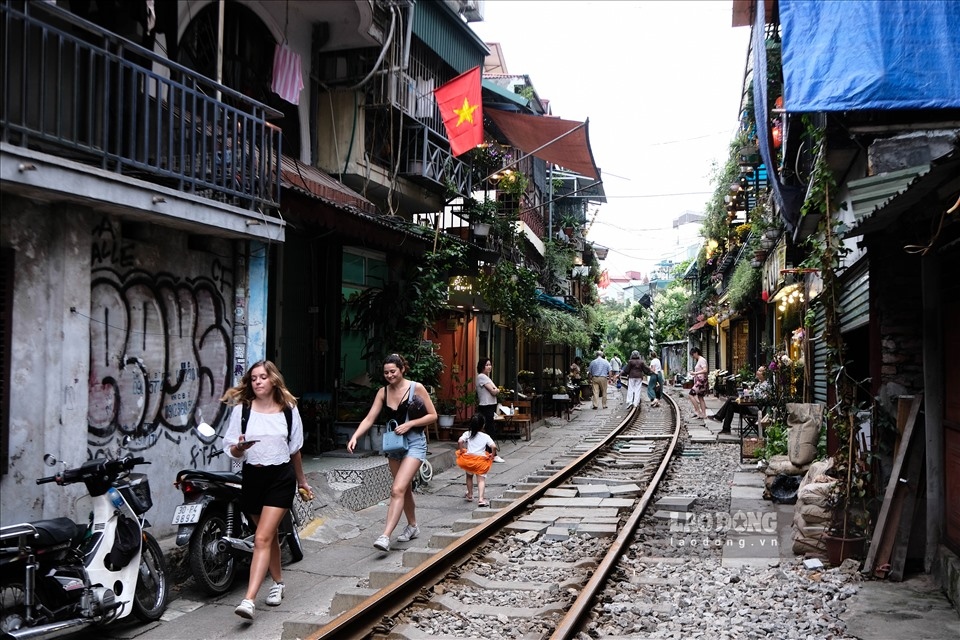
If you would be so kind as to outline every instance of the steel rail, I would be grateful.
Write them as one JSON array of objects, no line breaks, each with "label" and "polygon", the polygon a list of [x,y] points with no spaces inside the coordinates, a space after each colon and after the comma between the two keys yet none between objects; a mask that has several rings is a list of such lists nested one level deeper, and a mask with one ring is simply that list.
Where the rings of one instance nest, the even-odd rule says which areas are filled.
[{"label": "steel rail", "polygon": [[466,559],[490,538],[554,486],[566,480],[592,461],[596,453],[616,440],[617,436],[632,423],[638,409],[632,408],[619,425],[593,447],[582,454],[568,465],[472,529],[424,562],[351,609],[346,611],[309,636],[305,640],[366,638],[385,622],[391,624],[383,619],[393,617],[412,603],[424,589],[430,588],[445,578],[451,567]]},{"label": "steel rail", "polygon": [[[564,616],[558,623],[551,636],[551,640],[568,640],[575,637],[581,630],[584,617],[589,614],[598,594],[604,587],[610,574],[615,570],[622,554],[629,546],[656,490],[672,459],[679,437],[681,423],[679,409],[674,399],[669,398],[674,410],[674,430],[669,446],[657,471],[650,480],[645,491],[614,541],[590,578]],[[665,393],[662,399],[669,399]]]}]

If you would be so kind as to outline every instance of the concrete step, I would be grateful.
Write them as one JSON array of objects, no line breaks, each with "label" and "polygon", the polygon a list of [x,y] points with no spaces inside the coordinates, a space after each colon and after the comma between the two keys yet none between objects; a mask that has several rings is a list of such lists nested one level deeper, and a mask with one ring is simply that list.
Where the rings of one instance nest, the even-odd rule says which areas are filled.
[{"label": "concrete step", "polygon": [[[428,543],[428,548],[441,549],[458,540],[462,537],[462,533],[454,531],[455,532],[442,532],[433,534]],[[475,520],[470,520],[471,523],[475,524]]]},{"label": "concrete step", "polygon": [[378,590],[387,586],[407,573],[407,569],[384,569],[371,571],[368,578],[368,583],[370,588]]},{"label": "concrete step", "polygon": [[403,551],[403,557],[401,562],[401,566],[411,568],[416,567],[432,558],[439,550],[435,548],[423,547],[409,548]]},{"label": "concrete step", "polygon": [[337,616],[359,604],[377,592],[379,589],[371,588],[352,587],[337,592],[332,599],[329,612],[331,616]]}]

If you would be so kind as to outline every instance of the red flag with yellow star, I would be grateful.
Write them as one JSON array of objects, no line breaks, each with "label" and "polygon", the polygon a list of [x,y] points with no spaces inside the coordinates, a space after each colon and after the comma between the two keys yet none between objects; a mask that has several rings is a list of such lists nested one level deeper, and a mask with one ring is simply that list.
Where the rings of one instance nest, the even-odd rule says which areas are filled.
[{"label": "red flag with yellow star", "polygon": [[435,89],[434,93],[449,139],[453,155],[458,156],[483,143],[483,121],[481,105],[481,70],[478,66],[458,76],[449,82]]}]

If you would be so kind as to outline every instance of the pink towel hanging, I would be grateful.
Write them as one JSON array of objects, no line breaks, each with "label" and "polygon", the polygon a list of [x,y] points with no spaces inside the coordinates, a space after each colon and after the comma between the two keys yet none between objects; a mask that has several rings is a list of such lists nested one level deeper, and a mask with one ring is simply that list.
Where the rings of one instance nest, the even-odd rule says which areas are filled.
[{"label": "pink towel hanging", "polygon": [[284,44],[276,44],[273,68],[273,74],[271,90],[284,100],[295,105],[299,105],[300,93],[304,86],[301,70],[301,56]]}]

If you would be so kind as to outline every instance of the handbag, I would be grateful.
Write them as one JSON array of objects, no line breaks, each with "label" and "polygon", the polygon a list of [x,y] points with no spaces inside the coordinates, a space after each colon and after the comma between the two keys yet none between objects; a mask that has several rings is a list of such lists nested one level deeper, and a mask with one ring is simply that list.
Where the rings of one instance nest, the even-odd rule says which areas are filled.
[{"label": "handbag", "polygon": [[[386,429],[382,436],[382,444],[381,451],[385,454],[404,452],[409,449],[409,444],[405,434],[402,435],[395,432],[398,422],[392,418],[385,425]],[[405,423],[409,415],[409,404],[412,400],[414,393],[415,382],[411,382],[408,398],[408,408],[407,417],[405,417]],[[386,400],[386,390],[384,394]]]}]

